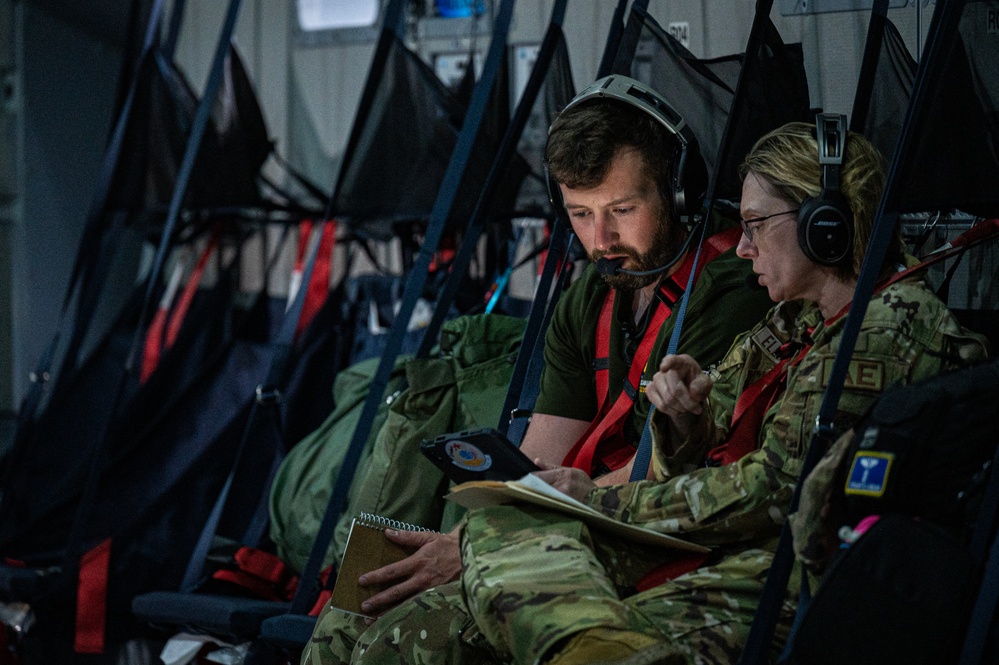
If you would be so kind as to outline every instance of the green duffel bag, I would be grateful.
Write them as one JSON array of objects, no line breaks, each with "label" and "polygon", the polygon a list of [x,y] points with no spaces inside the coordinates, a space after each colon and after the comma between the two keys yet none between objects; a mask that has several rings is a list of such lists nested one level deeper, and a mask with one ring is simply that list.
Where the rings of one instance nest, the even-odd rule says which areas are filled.
[{"label": "green duffel bag", "polygon": [[[308,557],[348,446],[360,416],[379,358],[371,358],[341,370],[334,379],[333,392],[335,408],[323,424],[292,448],[277,471],[270,493],[270,536],[276,547],[277,556],[299,573]],[[374,424],[359,461],[355,477],[363,473],[369,462],[373,443],[388,414],[388,405],[384,400],[377,413]],[[397,358],[386,392],[390,396],[402,389],[405,363],[411,360],[409,356]],[[328,556],[324,566],[333,560]]]}]

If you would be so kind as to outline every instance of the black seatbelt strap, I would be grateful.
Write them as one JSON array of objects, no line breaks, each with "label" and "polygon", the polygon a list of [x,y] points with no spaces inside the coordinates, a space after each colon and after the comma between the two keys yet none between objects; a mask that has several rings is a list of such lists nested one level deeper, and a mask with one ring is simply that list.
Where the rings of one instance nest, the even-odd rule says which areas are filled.
[{"label": "black seatbelt strap", "polygon": [[540,378],[545,365],[544,356],[544,333],[548,328],[561,294],[569,284],[574,266],[572,258],[577,242],[575,235],[569,233],[567,239],[563,239],[567,231],[564,224],[556,223],[559,237],[553,232],[543,271],[560,269],[552,287],[552,276],[541,278],[525,331],[524,340],[529,344],[520,348],[498,428],[513,443],[519,446],[523,440],[540,388]]},{"label": "black seatbelt strap", "polygon": [[[685,290],[678,307],[674,324],[665,355],[671,355],[676,353],[678,346],[688,302],[694,285],[702,248],[707,237],[707,229],[708,225],[705,221],[701,226],[701,235]],[[652,438],[651,425],[655,407],[650,404],[648,413],[629,478],[630,482],[646,479],[652,455]],[[656,334],[656,331],[647,331],[647,334]]]}]

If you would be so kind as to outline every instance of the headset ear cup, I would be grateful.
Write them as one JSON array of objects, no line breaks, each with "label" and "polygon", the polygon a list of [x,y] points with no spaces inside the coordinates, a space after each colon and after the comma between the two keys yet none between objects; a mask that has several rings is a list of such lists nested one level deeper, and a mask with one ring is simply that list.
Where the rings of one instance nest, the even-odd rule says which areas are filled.
[{"label": "headset ear cup", "polygon": [[708,174],[706,165],[695,138],[687,146],[685,151],[679,144],[674,164],[676,164],[674,180],[672,184],[674,211],[676,215],[688,217],[698,212],[702,206],[708,183]]},{"label": "headset ear cup", "polygon": [[802,202],[799,210],[797,230],[798,243],[807,258],[818,265],[827,266],[841,266],[852,260],[853,230],[852,214],[844,198],[824,192],[818,197],[809,197]]},{"label": "headset ear cup", "polygon": [[547,191],[550,204],[552,209],[552,213],[556,216],[561,216],[564,220],[568,219],[564,206],[561,190],[559,184],[551,174],[546,163],[544,165],[544,172]]}]

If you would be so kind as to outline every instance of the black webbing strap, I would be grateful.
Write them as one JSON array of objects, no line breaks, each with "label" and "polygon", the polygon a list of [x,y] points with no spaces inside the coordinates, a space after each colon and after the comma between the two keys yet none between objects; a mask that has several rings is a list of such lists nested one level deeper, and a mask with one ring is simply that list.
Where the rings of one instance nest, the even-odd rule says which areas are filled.
[{"label": "black webbing strap", "polygon": [[[900,170],[917,146],[916,130],[928,97],[942,76],[946,57],[945,50],[955,34],[963,2],[938,4],[930,31],[925,54],[917,72],[910,104],[891,166],[855,291],[809,445],[787,514],[793,513],[797,508],[804,480],[835,438],[834,418],[852,355],[868,305],[899,219]],[[794,559],[789,525],[785,521],[774,558],[740,663],[744,665],[766,662]],[[794,635],[788,641],[789,647]]]},{"label": "black webbing strap", "polygon": [[[199,103],[174,188],[168,213],[157,254],[150,271],[141,313],[123,375],[116,389],[113,404],[119,404],[129,375],[141,348],[143,325],[152,302],[157,279],[163,265],[193,170],[195,162],[222,79],[224,61],[229,48],[240,6],[241,0],[231,0],[227,12],[204,93]],[[85,487],[74,520],[64,558],[63,571],[74,570],[77,547],[83,539],[99,486],[105,446],[107,442],[109,430],[117,408],[113,407],[112,414],[89,454]]]},{"label": "black webbing strap", "polygon": [[[574,266],[572,259],[576,237],[568,232],[565,224],[556,219],[542,273],[525,330],[524,340],[518,354],[498,428],[513,444],[520,445],[528,425],[528,416],[532,413],[540,388],[540,378],[544,365],[544,333],[548,328],[558,300],[570,281]],[[552,287],[553,274],[560,268],[559,274]]]},{"label": "black webbing strap", "polygon": [[496,15],[491,44],[447,169],[432,210],[420,251],[407,279],[402,300],[389,331],[383,352],[346,452],[309,555],[300,578],[300,583],[292,602],[290,613],[303,614],[310,610],[317,590],[319,572],[339,517],[343,511],[353,474],[371,430],[412,313],[428,276],[430,265],[457,197],[461,180],[470,160],[477,135],[506,52],[506,41],[515,0],[503,0]]},{"label": "black webbing strap", "polygon": [[503,137],[482,188],[457,254],[452,262],[449,275],[439,296],[431,319],[416,353],[417,358],[428,357],[449,310],[463,282],[469,265],[476,249],[496,192],[509,166],[541,88],[548,73],[556,48],[563,39],[561,28],[568,0],[558,0],[553,9],[551,19],[527,83]]},{"label": "black webbing strap", "polygon": [[[598,70],[597,79],[615,73],[628,73],[619,71],[617,66],[623,50],[631,52],[626,57],[629,64],[633,58],[637,39],[626,39],[624,35],[634,31],[631,27],[635,19],[633,12],[629,17],[627,27],[624,19],[627,2],[624,0],[620,0],[613,15],[610,28]],[[636,0],[632,5],[632,11],[636,6],[642,9],[646,9],[648,5],[648,0]],[[626,41],[630,41],[630,46],[622,47]]]},{"label": "black webbing strap", "polygon": [[[694,286],[697,269],[702,249],[707,236],[708,223],[701,223],[701,235],[687,284],[675,315],[676,317],[665,355],[676,354],[689,298]],[[628,481],[633,482],[646,479],[652,455],[652,436],[651,427],[652,419],[656,409],[651,403]],[[647,334],[656,334],[657,331],[647,331]]]},{"label": "black webbing strap", "polygon": [[334,207],[337,200],[344,176],[353,159],[362,135],[362,130],[371,113],[393,44],[405,38],[405,10],[409,0],[390,0],[385,10],[382,28],[369,73],[358,107],[341,163],[339,176],[334,185],[332,194],[329,199],[325,218],[332,219],[336,214]]},{"label": "black webbing strap", "polygon": [[[538,281],[519,350],[500,416],[498,430],[507,434],[515,412],[526,406],[521,400],[526,387],[528,369],[531,363],[535,347],[543,347],[543,337],[547,321],[551,319],[548,310],[553,309],[558,297],[552,293],[552,285],[559,265],[569,262],[567,238],[569,234],[568,225],[563,219],[560,210],[554,210],[555,217],[550,235],[545,261]],[[536,395],[537,386],[531,386]]]},{"label": "black webbing strap", "polygon": [[610,73],[630,75],[632,63],[633,63],[647,13],[648,0],[636,0],[632,5],[628,20],[621,35]]},{"label": "black webbing strap", "polygon": [[172,60],[178,40],[184,12],[186,0],[174,0],[171,19],[168,29],[168,33],[161,50],[167,60]]}]

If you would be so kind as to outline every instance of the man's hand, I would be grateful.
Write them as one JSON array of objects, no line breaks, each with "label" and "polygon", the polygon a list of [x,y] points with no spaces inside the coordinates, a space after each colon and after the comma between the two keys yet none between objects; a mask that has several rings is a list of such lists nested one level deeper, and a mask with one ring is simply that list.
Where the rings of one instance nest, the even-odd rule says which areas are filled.
[{"label": "man's hand", "polygon": [[393,542],[406,547],[417,548],[413,554],[400,561],[364,574],[357,580],[360,586],[390,583],[394,585],[373,596],[362,604],[362,609],[367,615],[378,616],[406,600],[430,588],[459,579],[461,568],[460,549],[457,530],[444,534],[422,531],[386,530],[385,535]]},{"label": "man's hand", "polygon": [[646,394],[653,406],[668,416],[678,434],[686,436],[694,422],[703,412],[703,403],[710,393],[713,383],[710,377],[704,374],[697,362],[690,355],[668,355],[663,358],[658,371],[646,389]]},{"label": "man's hand", "polygon": [[541,459],[535,459],[535,463],[543,469],[533,473],[553,487],[575,499],[582,502],[596,485],[585,472],[577,468],[547,465]]}]

